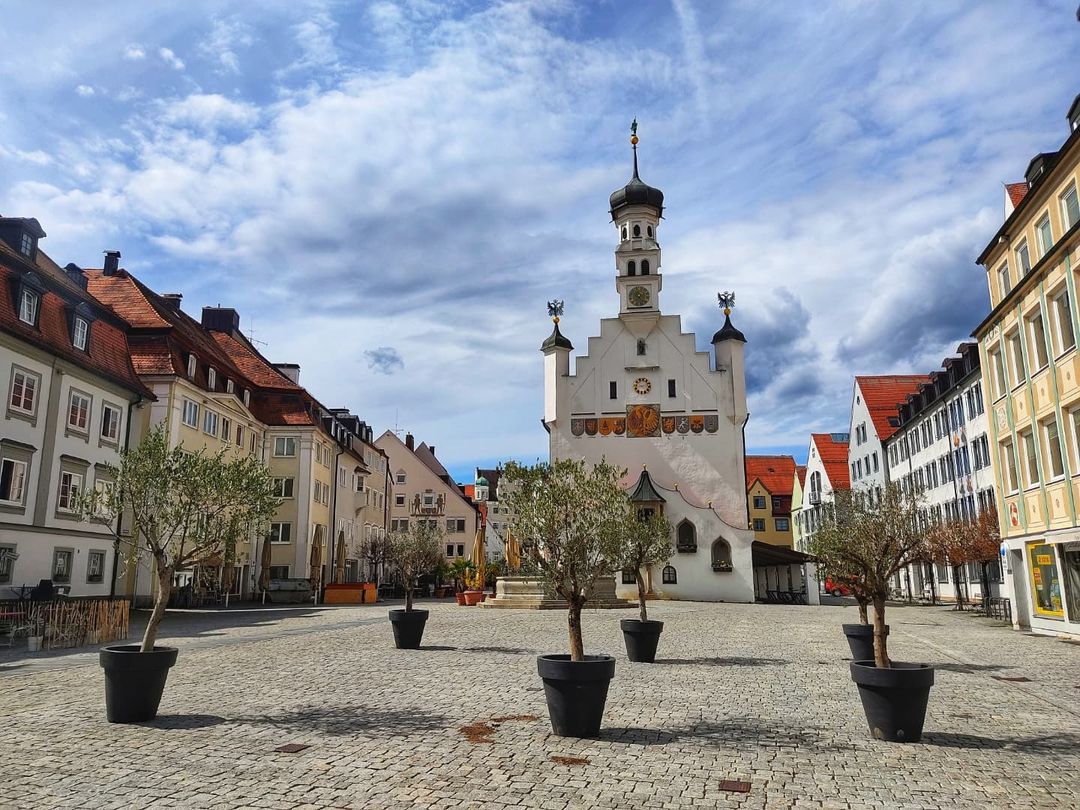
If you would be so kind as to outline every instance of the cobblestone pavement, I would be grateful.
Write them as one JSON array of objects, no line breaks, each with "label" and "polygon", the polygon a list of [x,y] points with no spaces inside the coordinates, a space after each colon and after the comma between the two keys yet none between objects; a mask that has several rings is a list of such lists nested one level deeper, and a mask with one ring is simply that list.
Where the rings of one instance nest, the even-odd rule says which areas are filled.
[{"label": "cobblestone pavement", "polygon": [[[487,610],[432,604],[423,650],[395,651],[383,606],[171,617],[162,636],[186,632],[156,723],[117,727],[104,721],[102,675],[93,653],[36,658],[17,651],[0,658],[0,747],[4,769],[0,806],[24,808],[502,808],[695,808],[699,807],[1080,808],[1080,646],[1023,634],[943,608],[892,608],[890,645],[894,658],[938,664],[923,743],[902,745],[871,740],[848,669],[840,622],[856,620],[854,608],[665,603],[652,606],[649,614],[666,622],[658,664],[631,664],[625,658],[618,623],[626,611],[594,612],[585,616],[586,652],[614,654],[618,660],[600,740],[571,740],[552,737],[534,655],[565,650],[565,614]],[[725,779],[750,781],[748,794],[721,792]],[[273,751],[287,742],[310,746],[295,755]],[[996,680],[994,676],[1031,678],[1028,683]]]}]

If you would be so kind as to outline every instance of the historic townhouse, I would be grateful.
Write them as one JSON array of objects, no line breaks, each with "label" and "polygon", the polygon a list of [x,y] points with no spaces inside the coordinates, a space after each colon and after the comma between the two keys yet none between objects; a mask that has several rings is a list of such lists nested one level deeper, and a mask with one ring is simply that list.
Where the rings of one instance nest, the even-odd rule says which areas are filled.
[{"label": "historic townhouse", "polygon": [[791,526],[792,496],[796,466],[792,456],[764,456],[746,455],[747,498],[749,518],[749,527],[753,532],[756,540],[782,546],[793,547],[793,539]]},{"label": "historic townhouse", "polygon": [[851,484],[848,469],[848,447],[849,433],[822,433],[811,434],[802,493],[803,501],[795,519],[799,522],[799,537],[805,551],[814,532],[821,527],[825,509],[831,500],[833,490],[848,488]]},{"label": "historic townhouse", "polygon": [[1075,346],[1080,327],[1076,302],[1080,238],[1080,169],[1080,95],[1068,112],[1069,135],[1058,150],[1036,155],[1029,164],[1023,182],[1006,186],[1006,218],[976,261],[985,268],[992,310],[974,332],[980,346],[984,389],[990,401],[990,441],[998,494],[999,519],[1006,555],[1006,585],[1013,602],[1015,624],[1037,632],[1080,634],[1080,357]]},{"label": "historic townhouse", "polygon": [[[977,344],[964,342],[957,349],[958,356],[945,359],[942,370],[934,372],[897,410],[899,426],[884,445],[889,480],[898,481],[906,490],[923,492],[926,525],[938,521],[956,519],[971,520],[984,509],[995,508],[994,483],[989,450],[988,427]],[[952,582],[953,569],[948,564],[912,566],[898,578],[897,587],[902,593],[916,597],[955,598],[957,585],[963,587],[965,596],[982,595],[980,564],[972,563],[959,570],[961,582]],[[989,571],[991,595],[997,597],[1001,579],[1000,566],[996,560]]]},{"label": "historic townhouse", "polygon": [[[181,294],[158,295],[119,265],[120,253],[109,252],[103,269],[85,271],[89,293],[125,322],[132,361],[142,383],[154,393],[154,402],[136,412],[129,439],[134,447],[150,429],[164,423],[170,444],[194,451],[225,452],[227,457],[245,454],[262,458],[264,426],[252,410],[253,383],[197,322],[181,310]],[[236,548],[235,569],[225,570],[229,560],[208,560],[198,571],[180,572],[177,584],[186,585],[197,575],[211,579],[192,583],[198,588],[219,589],[223,575],[233,595],[249,593],[257,564],[257,538],[252,538]],[[155,580],[150,571],[151,560],[144,555],[137,560],[129,552],[117,583],[117,592],[147,599]]]},{"label": "historic townhouse", "polygon": [[73,596],[109,595],[117,558],[112,536],[106,527],[78,520],[73,509],[79,493],[89,487],[102,488],[112,484],[107,467],[115,464],[127,443],[132,421],[140,421],[154,395],[139,381],[132,364],[122,322],[87,294],[85,274],[72,263],[62,270],[37,245],[45,234],[36,219],[0,218],[0,383],[4,388],[3,424],[0,433],[0,598],[11,598],[20,586],[31,586],[46,578],[69,589]]},{"label": "historic townhouse", "polygon": [[878,376],[856,376],[853,384],[848,450],[849,479],[852,488],[878,492],[890,480],[888,467],[884,462],[883,445],[899,427],[898,407],[930,379],[925,375],[882,375]]},{"label": "historic townhouse", "polygon": [[436,458],[434,447],[422,443],[416,447],[412,434],[407,434],[404,442],[388,429],[374,444],[387,455],[391,478],[390,531],[405,531],[417,522],[428,521],[445,531],[445,555],[448,560],[471,556],[474,539],[480,524],[480,510],[466,495]]},{"label": "historic townhouse", "polygon": [[807,466],[800,465],[795,468],[792,485],[791,511],[792,545],[797,551],[805,552],[805,542],[801,530],[801,523],[799,516],[805,500],[804,491]]}]

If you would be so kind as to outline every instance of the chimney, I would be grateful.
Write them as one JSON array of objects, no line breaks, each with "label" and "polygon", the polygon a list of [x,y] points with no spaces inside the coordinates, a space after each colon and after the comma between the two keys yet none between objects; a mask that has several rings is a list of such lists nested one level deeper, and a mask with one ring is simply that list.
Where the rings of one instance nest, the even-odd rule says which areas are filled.
[{"label": "chimney", "polygon": [[70,280],[81,288],[86,290],[88,285],[88,280],[79,266],[74,263],[70,263],[64,267],[64,271]]},{"label": "chimney", "polygon": [[432,456],[435,457],[435,446],[433,445],[429,445],[429,450]]},{"label": "chimney", "polygon": [[407,433],[405,438],[405,442],[406,446],[410,451],[414,450],[414,438],[411,433]]},{"label": "chimney", "polygon": [[288,363],[279,363],[274,364],[274,368],[294,383],[299,385],[300,367],[298,364]]},{"label": "chimney", "polygon": [[119,263],[121,256],[121,252],[117,250],[108,250],[104,252],[105,258],[103,273],[106,277],[115,275],[119,268]]},{"label": "chimney", "polygon": [[235,309],[222,307],[202,307],[201,325],[206,329],[230,334],[239,331],[239,315]]},{"label": "chimney", "polygon": [[[167,306],[172,310],[179,311],[180,309],[182,298],[182,293],[163,293],[161,297],[163,298]],[[106,270],[106,275],[110,275],[109,274]]]}]

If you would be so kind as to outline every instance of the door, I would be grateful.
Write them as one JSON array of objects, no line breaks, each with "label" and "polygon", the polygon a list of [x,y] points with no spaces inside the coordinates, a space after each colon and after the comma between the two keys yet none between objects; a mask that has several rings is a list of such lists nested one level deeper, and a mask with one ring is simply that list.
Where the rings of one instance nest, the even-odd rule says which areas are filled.
[{"label": "door", "polygon": [[1010,575],[1013,588],[1013,594],[1012,607],[1017,625],[1021,628],[1030,629],[1030,599],[1025,570],[1024,554],[1023,550],[1015,549],[1009,551]]},{"label": "door", "polygon": [[1071,622],[1080,624],[1080,544],[1072,543],[1061,547],[1064,570],[1064,581],[1066,601],[1067,618]]}]

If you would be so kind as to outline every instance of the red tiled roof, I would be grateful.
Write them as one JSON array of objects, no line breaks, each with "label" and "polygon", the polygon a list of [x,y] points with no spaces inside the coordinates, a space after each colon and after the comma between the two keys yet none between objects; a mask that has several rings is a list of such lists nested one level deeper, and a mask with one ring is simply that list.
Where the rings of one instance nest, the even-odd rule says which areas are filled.
[{"label": "red tiled roof", "polygon": [[834,434],[823,433],[825,434],[811,434],[811,438],[814,444],[833,488],[850,488],[850,478],[847,460],[848,456],[848,441],[834,441]]},{"label": "red tiled roof", "polygon": [[251,398],[251,410],[260,421],[267,425],[292,426],[311,426],[316,424],[306,393],[301,389],[296,393],[272,392],[259,393]]},{"label": "red tiled roof", "polygon": [[[139,380],[132,364],[125,332],[104,309],[79,287],[71,282],[61,270],[55,270],[55,264],[42,255],[39,248],[39,261],[32,269],[47,287],[41,298],[37,326],[30,326],[19,319],[13,297],[17,288],[16,279],[22,276],[18,262],[7,263],[6,257],[0,258],[0,329],[51,354],[59,356],[82,368],[106,378],[146,398],[153,399],[153,395]],[[98,315],[91,324],[87,351],[77,350],[72,343],[69,326],[69,308],[85,303]]]},{"label": "red tiled roof", "polygon": [[805,486],[806,465],[800,465],[796,467],[796,474],[799,480],[800,486]]},{"label": "red tiled roof", "polygon": [[1026,182],[1009,183],[1005,184],[1006,191],[1014,208],[1020,204],[1026,195],[1029,189],[1028,183]]},{"label": "red tiled roof", "polygon": [[792,495],[796,465],[793,457],[784,455],[747,455],[745,459],[746,469],[746,485],[749,490],[755,481],[759,479],[770,494],[775,496]]},{"label": "red tiled roof", "polygon": [[[920,386],[932,380],[929,375],[883,375],[879,376],[855,376],[856,384],[870,413],[878,439],[884,443],[898,428],[898,407],[906,401],[908,396],[919,391]],[[895,424],[889,423],[891,418]]]},{"label": "red tiled roof", "polygon": [[260,387],[269,389],[303,391],[302,387],[295,383],[279,371],[248,344],[224,332],[210,331],[210,335],[224,353],[240,368],[247,378]]},{"label": "red tiled roof", "polygon": [[130,275],[123,271],[107,277],[101,270],[85,270],[88,281],[88,291],[98,300],[110,308],[121,318],[134,328],[168,328],[171,324],[159,314]]}]

